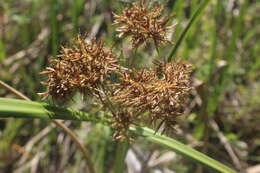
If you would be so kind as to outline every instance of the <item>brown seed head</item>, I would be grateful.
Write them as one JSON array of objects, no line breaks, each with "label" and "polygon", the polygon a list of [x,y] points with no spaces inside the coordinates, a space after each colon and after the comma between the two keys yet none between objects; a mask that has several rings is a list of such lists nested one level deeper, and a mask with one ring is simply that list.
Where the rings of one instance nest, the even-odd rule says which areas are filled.
[{"label": "brown seed head", "polygon": [[122,109],[120,113],[119,111],[118,114],[114,117],[113,118],[113,122],[111,126],[114,130],[115,128],[115,133],[113,134],[113,138],[117,140],[131,139],[128,134],[129,134],[129,126],[134,123],[133,122],[135,119],[131,113],[126,110],[128,109]]},{"label": "brown seed head", "polygon": [[44,99],[48,97],[50,95],[57,100],[62,101],[62,102],[67,100],[71,98],[71,96],[75,93],[76,89],[76,88],[70,81],[64,70],[66,69],[58,63],[57,62],[51,69],[50,67],[46,68],[46,71],[41,72],[41,74],[48,75],[48,79],[46,82],[42,82],[43,85],[47,85],[47,91],[43,93],[39,93],[39,95],[43,95],[44,97],[43,96]]},{"label": "brown seed head", "polygon": [[116,57],[112,54],[111,50],[105,50],[103,42],[93,39],[90,43],[86,43],[83,38],[79,37],[75,40],[73,48],[67,48],[63,47],[59,56],[60,60],[53,60],[51,66],[45,71],[41,73],[48,75],[48,80],[43,84],[47,85],[47,90],[44,94],[46,98],[48,95],[52,95],[53,97],[58,99],[65,96],[67,100],[69,96],[73,95],[74,91],[86,92],[87,91],[93,94],[98,91],[98,85],[103,84],[108,79],[109,75],[117,70],[118,66]]},{"label": "brown seed head", "polygon": [[144,42],[147,43],[148,40],[151,39],[154,41],[156,46],[157,46],[161,43],[169,42],[166,37],[166,34],[169,29],[173,28],[173,26],[166,26],[167,23],[171,17],[171,16],[160,18],[161,14],[162,9],[163,11],[163,6],[159,5],[158,5],[154,8],[149,10],[148,6],[144,5],[140,3],[133,3],[131,7],[123,10],[123,14],[121,15],[114,14],[114,18],[115,18],[114,24],[122,25],[115,30],[121,33],[117,34],[119,38],[129,35],[132,37],[132,43],[133,47],[137,47]]},{"label": "brown seed head", "polygon": [[118,87],[119,89],[114,93],[113,101],[118,104],[129,109],[137,116],[145,112],[150,112],[150,120],[154,122],[159,120],[165,122],[167,128],[172,128],[176,121],[176,117],[182,113],[182,108],[184,104],[184,100],[188,93],[190,89],[189,82],[190,74],[192,70],[190,65],[184,62],[178,63],[171,63],[165,64],[163,63],[159,63],[156,70],[144,70],[140,72],[132,71],[132,74],[125,74],[122,79],[122,83]]}]

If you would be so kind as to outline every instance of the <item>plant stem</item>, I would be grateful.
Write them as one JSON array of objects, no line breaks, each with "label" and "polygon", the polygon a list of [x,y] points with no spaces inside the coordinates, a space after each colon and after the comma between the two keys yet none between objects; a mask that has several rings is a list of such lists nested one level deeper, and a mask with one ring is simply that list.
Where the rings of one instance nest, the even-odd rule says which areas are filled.
[{"label": "plant stem", "polygon": [[168,62],[170,62],[175,55],[179,47],[182,42],[188,31],[192,25],[200,15],[204,9],[210,1],[211,0],[206,0],[200,4],[198,8],[192,16],[189,22],[181,34],[172,50],[171,51],[167,58]]},{"label": "plant stem", "polygon": [[30,101],[30,99],[24,95],[23,94],[12,87],[4,82],[0,80],[0,86],[1,86],[6,89],[10,91],[14,94],[19,98],[29,101]]}]

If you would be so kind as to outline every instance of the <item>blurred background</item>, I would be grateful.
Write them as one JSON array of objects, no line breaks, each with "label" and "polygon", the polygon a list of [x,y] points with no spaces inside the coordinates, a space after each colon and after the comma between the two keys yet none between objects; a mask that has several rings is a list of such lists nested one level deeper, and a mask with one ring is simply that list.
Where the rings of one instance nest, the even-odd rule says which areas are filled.
[{"label": "blurred background", "polygon": [[[185,114],[179,120],[179,124],[175,132],[170,135],[174,138],[200,151],[221,162],[242,172],[253,173],[260,173],[260,84],[260,2],[256,0],[211,0],[198,20],[190,28],[177,53],[176,57],[186,60],[194,65],[193,83],[194,87],[185,110]],[[119,58],[132,59],[135,67],[139,69],[151,66],[154,59],[159,58],[164,59],[174,45],[169,44],[161,46],[159,56],[152,44],[140,47],[136,52],[131,46],[129,38],[118,39],[116,35],[112,12],[118,14],[133,1],[129,0],[29,0],[0,0],[0,79],[21,92],[34,101],[43,101],[36,93],[45,91],[45,87],[39,83],[46,78],[38,74],[48,66],[50,57],[55,57],[59,52],[61,46],[69,46],[78,33],[88,33],[88,38],[96,37],[104,40],[107,47],[112,47],[114,52]],[[0,172],[44,172],[85,172],[85,161],[81,152],[67,134],[62,130],[52,125],[50,121],[23,119],[0,119]],[[191,161],[175,153],[151,144],[141,138],[134,141],[130,146],[122,145],[111,137],[112,132],[110,128],[102,125],[85,122],[64,121],[65,125],[75,132],[90,151],[94,166],[98,173],[117,172],[123,167],[124,172],[131,173],[145,172],[150,173],[169,173],[210,172]],[[192,15],[203,0],[153,0],[152,4],[163,4],[165,8],[162,15],[175,14],[174,18],[169,24],[178,22],[177,26],[168,36],[174,43],[180,36]],[[83,102],[80,95],[76,95],[69,106],[78,109],[89,112],[95,115],[99,111],[89,99]],[[0,87],[0,97],[17,98],[13,94]],[[125,165],[119,162],[126,153]]]}]

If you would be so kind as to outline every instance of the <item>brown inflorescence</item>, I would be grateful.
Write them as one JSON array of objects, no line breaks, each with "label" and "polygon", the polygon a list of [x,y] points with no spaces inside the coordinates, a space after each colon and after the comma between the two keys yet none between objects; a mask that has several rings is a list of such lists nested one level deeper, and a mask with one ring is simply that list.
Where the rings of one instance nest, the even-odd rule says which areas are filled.
[{"label": "brown inflorescence", "polygon": [[131,137],[129,135],[129,129],[130,125],[132,125],[136,119],[135,118],[133,114],[126,109],[122,109],[122,107],[119,112],[113,118],[113,120],[111,126],[115,131],[113,135],[113,138],[117,140],[131,139]]},{"label": "brown inflorescence", "polygon": [[113,55],[111,50],[106,50],[102,41],[96,41],[94,38],[90,43],[86,43],[84,39],[78,36],[74,43],[73,47],[69,48],[63,47],[60,54],[57,59],[51,61],[51,67],[46,68],[46,70],[40,74],[44,74],[48,75],[48,80],[42,83],[47,86],[47,91],[43,93],[39,93],[46,98],[50,95],[55,99],[60,100],[67,100],[77,91],[85,93],[90,91],[90,93],[95,94],[99,90],[98,86],[104,83],[108,78],[110,74],[116,71],[118,67],[117,62],[118,62],[117,58]]},{"label": "brown inflorescence", "polygon": [[141,72],[133,71],[130,74],[126,72],[122,78],[121,84],[117,85],[118,89],[114,92],[113,101],[118,104],[127,109],[138,117],[140,115],[145,112],[151,113],[149,119],[154,123],[159,121],[165,125],[165,129],[167,128],[172,129],[176,123],[176,117],[182,113],[182,109],[184,104],[184,100],[188,93],[191,88],[189,84],[190,73],[192,72],[191,65],[185,62],[181,62],[177,63],[157,63],[157,67],[156,70],[142,70]]},{"label": "brown inflorescence", "polygon": [[[42,83],[47,86],[47,92],[41,93],[45,98],[50,95],[56,100],[64,102],[69,100],[75,92],[80,92],[84,94],[91,94],[95,96],[105,108],[111,111],[112,115],[111,127],[115,129],[114,139],[124,139],[128,138],[128,133],[130,125],[140,122],[145,112],[149,113],[148,119],[154,124],[164,124],[164,129],[172,129],[176,123],[176,117],[182,114],[185,97],[191,88],[189,84],[190,75],[192,71],[191,65],[185,62],[175,62],[167,63],[157,62],[155,69],[144,69],[140,71],[133,69],[128,69],[118,65],[118,59],[112,53],[110,49],[105,49],[103,42],[93,39],[90,43],[86,43],[83,38],[77,37],[72,48],[63,47],[60,54],[57,59],[51,61],[51,67],[47,67],[45,71],[40,74],[48,75],[48,80]],[[118,84],[109,80],[111,74],[121,75],[121,79]]]},{"label": "brown inflorescence", "polygon": [[[109,110],[112,116],[108,116],[112,127],[115,131],[113,137],[116,139],[129,139],[129,127],[134,124],[136,125],[146,121],[139,121],[147,118],[153,124],[159,123],[159,127],[164,123],[164,130],[174,128],[178,116],[182,114],[185,101],[185,99],[191,88],[189,82],[192,69],[191,65],[185,62],[173,62],[169,63],[155,62],[156,68],[144,69],[140,71],[123,67],[119,64],[118,60],[112,53],[111,49],[106,49],[103,42],[93,39],[89,42],[85,42],[84,38],[77,36],[72,47],[63,47],[56,59],[51,60],[51,65],[46,70],[40,73],[48,76],[47,81],[41,83],[47,86],[47,91],[39,94],[45,97],[51,96],[56,100],[64,103],[70,99],[77,91],[84,95],[91,94],[98,100],[103,109]],[[156,48],[162,43],[169,42],[166,37],[167,31],[174,26],[166,26],[172,16],[160,17],[163,7],[158,5],[154,8],[148,8],[148,6],[141,3],[133,3],[131,7],[125,9],[122,15],[118,15],[114,14],[115,19],[114,24],[122,25],[117,28],[118,33],[118,37],[132,36],[132,45],[136,48],[141,44],[146,43],[150,40],[154,41]],[[120,75],[121,79],[117,79]]]},{"label": "brown inflorescence", "polygon": [[166,36],[167,31],[173,28],[174,26],[175,25],[170,26],[166,26],[171,17],[172,16],[160,17],[164,6],[158,5],[153,9],[149,9],[147,5],[144,5],[140,3],[133,3],[131,7],[123,10],[123,14],[121,15],[114,14],[114,18],[115,18],[114,24],[120,25],[122,25],[115,30],[119,32],[118,37],[120,38],[124,36],[128,36],[128,35],[132,37],[132,44],[135,48],[139,46],[140,44],[145,43],[150,39],[151,39],[155,42],[156,47],[161,43],[169,42]]}]

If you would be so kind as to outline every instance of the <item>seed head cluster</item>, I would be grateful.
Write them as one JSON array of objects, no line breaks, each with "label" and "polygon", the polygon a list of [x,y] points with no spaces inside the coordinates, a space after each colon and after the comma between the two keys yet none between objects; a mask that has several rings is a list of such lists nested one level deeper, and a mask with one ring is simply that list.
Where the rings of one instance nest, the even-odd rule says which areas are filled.
[{"label": "seed head cluster", "polygon": [[177,63],[157,63],[157,68],[154,70],[150,69],[148,70],[143,70],[139,72],[133,70],[131,74],[125,73],[122,79],[122,83],[118,85],[118,90],[116,90],[114,94],[113,99],[116,103],[124,107],[137,116],[145,112],[150,112],[150,120],[155,123],[159,121],[165,123],[165,127],[170,129],[174,126],[176,121],[176,117],[182,113],[182,109],[184,104],[184,99],[187,95],[190,89],[189,82],[190,74],[192,71],[191,65],[187,63],[183,62]]},{"label": "seed head cluster", "polygon": [[94,94],[98,91],[98,86],[103,83],[106,82],[109,77],[109,75],[116,71],[118,67],[117,62],[117,58],[112,54],[111,50],[106,50],[104,46],[103,42],[93,39],[90,43],[86,43],[82,37],[78,36],[74,43],[73,48],[62,47],[61,54],[57,57],[60,59],[53,60],[51,66],[46,69],[42,74],[48,74],[48,80],[42,84],[47,85],[47,90],[45,93],[41,93],[46,97],[51,96],[56,99],[63,99],[67,100],[77,91],[85,93],[86,92]]},{"label": "seed head cluster", "polygon": [[132,38],[132,44],[135,48],[151,39],[153,40],[156,46],[157,46],[161,43],[169,42],[166,37],[166,34],[169,29],[173,28],[173,26],[166,26],[167,23],[171,17],[169,16],[164,17],[160,17],[164,6],[158,5],[153,9],[149,9],[147,5],[144,5],[140,3],[134,3],[131,7],[124,9],[123,14],[121,15],[114,14],[115,21],[114,22],[115,25],[122,25],[115,30],[119,32],[118,37],[121,38],[124,36],[131,36]]}]

